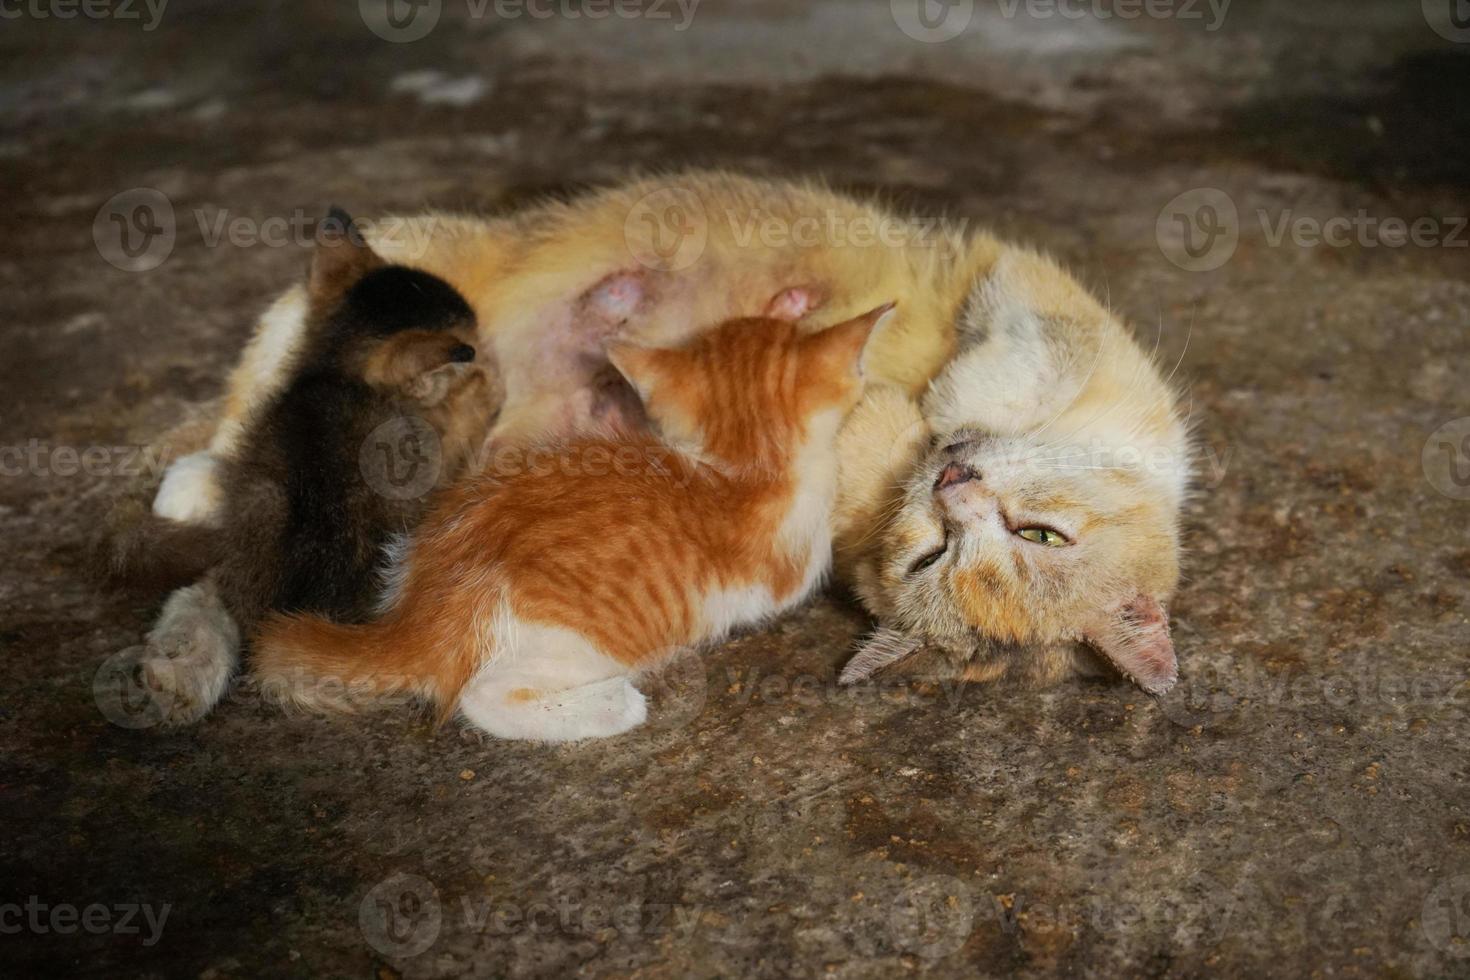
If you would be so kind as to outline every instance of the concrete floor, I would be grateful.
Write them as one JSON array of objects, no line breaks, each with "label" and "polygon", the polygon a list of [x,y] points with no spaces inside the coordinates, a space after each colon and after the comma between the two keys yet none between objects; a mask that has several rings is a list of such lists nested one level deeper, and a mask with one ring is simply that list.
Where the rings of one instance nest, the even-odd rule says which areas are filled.
[{"label": "concrete floor", "polygon": [[[141,2],[102,20],[37,17],[68,8],[40,0],[0,27],[0,230],[1,481],[0,972],[8,976],[566,976],[1213,975],[1470,976],[1470,662],[1469,232],[1470,48],[1429,3],[1236,0],[1218,24],[1207,3],[1154,4],[1175,17],[1122,19],[1120,6],[983,2],[957,38],[921,43],[907,3],[708,1],[689,21],[670,3],[637,20],[521,16],[448,0],[433,31],[410,44],[380,40],[350,2],[174,2],[155,26]],[[83,541],[111,501],[152,489],[128,447],[179,448],[208,416],[256,311],[303,267],[301,249],[217,238],[220,219],[311,218],[329,201],[369,214],[424,206],[492,208],[642,169],[687,164],[827,175],[929,214],[943,210],[1058,253],[1150,339],[1188,384],[1206,466],[1187,532],[1188,575],[1174,612],[1184,680],[1162,703],[1120,684],[1075,684],[1046,692],[906,686],[859,694],[834,690],[833,673],[864,619],[841,595],[669,672],[650,727],[616,741],[561,749],[486,742],[394,710],[344,722],[280,716],[243,686],[206,722],[185,731],[122,728],[100,711],[93,678],[108,655],[138,642],[154,607],[97,593],[83,578]],[[120,260],[105,201],[140,186],[165,194],[176,218],[173,248]],[[1334,243],[1313,242],[1313,222],[1349,218]],[[1430,219],[1401,244],[1385,218]],[[68,452],[103,446],[80,473]]]}]

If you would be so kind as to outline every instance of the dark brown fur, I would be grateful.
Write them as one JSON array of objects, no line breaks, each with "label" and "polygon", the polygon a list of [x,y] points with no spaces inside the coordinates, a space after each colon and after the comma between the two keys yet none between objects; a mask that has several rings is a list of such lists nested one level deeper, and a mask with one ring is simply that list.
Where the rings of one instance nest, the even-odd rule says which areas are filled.
[{"label": "dark brown fur", "polygon": [[[134,510],[123,515],[105,563],[108,579],[159,588],[183,585],[207,571],[227,608],[246,636],[267,612],[312,612],[351,622],[369,617],[376,599],[383,548],[392,535],[413,530],[427,509],[432,486],[443,486],[475,454],[498,406],[499,383],[473,358],[474,315],[462,297],[436,276],[383,262],[358,236],[344,215],[332,215],[344,233],[317,245],[309,280],[310,305],[304,343],[286,388],[256,412],[236,455],[221,462],[222,522],[217,528],[183,524]],[[438,466],[438,478],[417,492],[421,479],[402,490],[368,477],[381,450],[398,466]]]}]

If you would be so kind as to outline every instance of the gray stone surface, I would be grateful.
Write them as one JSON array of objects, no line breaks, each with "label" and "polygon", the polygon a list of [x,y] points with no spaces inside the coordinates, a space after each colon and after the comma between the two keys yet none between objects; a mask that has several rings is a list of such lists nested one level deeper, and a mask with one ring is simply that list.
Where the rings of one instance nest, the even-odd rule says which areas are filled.
[{"label": "gray stone surface", "polygon": [[[1470,972],[1470,765],[1467,760],[1470,460],[1464,420],[1470,295],[1470,201],[1470,46],[1449,42],[1448,5],[1234,0],[1218,25],[1206,3],[1151,6],[1177,16],[1125,18],[1126,4],[1028,4],[980,2],[965,34],[938,44],[905,36],[886,3],[719,2],[634,20],[519,16],[449,0],[434,31],[410,44],[380,40],[350,3],[171,3],[153,20],[37,17],[70,9],[47,0],[0,24],[0,230],[0,419],[3,423],[0,708],[0,972],[12,976],[540,975],[757,976],[1190,975],[1463,976]],[[92,680],[105,657],[138,641],[155,607],[97,593],[84,578],[84,540],[111,501],[152,488],[125,456],[208,414],[256,311],[303,266],[301,249],[215,238],[216,221],[316,215],[328,200],[368,213],[432,206],[490,209],[643,169],[690,164],[830,176],[839,185],[985,224],[1059,254],[1158,346],[1188,390],[1207,466],[1188,520],[1188,576],[1175,610],[1184,682],[1158,704],[1121,684],[1075,684],[1044,692],[911,686],[858,695],[834,690],[833,672],[864,620],[840,595],[671,671],[650,727],[614,742],[557,749],[484,742],[396,710],[337,722],[280,715],[243,688],[192,730],[124,729],[99,711]],[[178,233],[165,262],[144,273],[114,268],[94,243],[93,220],[111,196],[144,186],[167,195]],[[1169,202],[1201,187],[1225,192],[1221,237],[1188,272]],[[1295,223],[1367,217],[1336,243],[1312,245]],[[1382,218],[1433,219],[1419,242],[1394,246]],[[168,916],[155,938],[142,912],[120,923],[129,904]],[[70,475],[67,448],[106,447]],[[1207,221],[1198,192],[1175,209]]]}]

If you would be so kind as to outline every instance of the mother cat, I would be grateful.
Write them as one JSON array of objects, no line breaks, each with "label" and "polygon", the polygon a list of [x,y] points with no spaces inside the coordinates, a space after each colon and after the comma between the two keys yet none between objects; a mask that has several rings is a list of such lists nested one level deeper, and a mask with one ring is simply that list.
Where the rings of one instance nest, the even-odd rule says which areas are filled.
[{"label": "mother cat", "polygon": [[[1165,609],[1179,578],[1179,513],[1188,483],[1188,436],[1171,389],[1123,326],[1073,279],[1043,256],[944,224],[921,225],[818,185],[749,179],[718,173],[689,173],[626,184],[495,220],[434,214],[378,223],[366,236],[383,257],[442,276],[469,298],[502,367],[508,394],[495,434],[505,439],[562,433],[606,405],[605,344],[611,339],[672,347],[695,325],[760,313],[770,298],[815,331],[897,297],[898,313],[868,349],[868,392],[841,434],[835,568],[881,625],[841,674],[849,682],[923,652],[931,671],[978,682],[1008,676],[1039,685],[1103,669],[1098,654],[1150,693],[1172,686],[1177,669]],[[159,490],[155,510],[181,520],[207,519],[215,503],[212,460],[229,453],[252,404],[276,385],[299,337],[305,297],[293,289],[269,308],[232,379],[224,418],[208,451],[178,461]],[[151,639],[150,656],[175,658],[174,721],[189,721],[211,708],[234,669],[237,651],[199,626],[217,615],[204,597],[198,610],[172,603]],[[598,296],[598,316],[587,315],[588,296]]]}]

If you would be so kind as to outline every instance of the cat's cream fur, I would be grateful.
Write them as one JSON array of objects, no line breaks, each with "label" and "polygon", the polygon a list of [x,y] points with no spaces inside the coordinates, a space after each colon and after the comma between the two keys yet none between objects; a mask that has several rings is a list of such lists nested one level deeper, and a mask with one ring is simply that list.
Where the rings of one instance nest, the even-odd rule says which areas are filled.
[{"label": "cat's cream fur", "polygon": [[[430,214],[369,229],[369,242],[388,259],[440,274],[469,298],[508,381],[500,438],[564,430],[578,424],[594,369],[609,337],[579,327],[573,300],[606,276],[640,270],[650,303],[617,334],[623,340],[666,347],[682,341],[689,325],[754,314],[781,288],[796,281],[822,300],[802,322],[816,330],[896,297],[899,311],[868,352],[869,389],[841,435],[835,546],[837,571],[886,629],[843,676],[855,680],[923,648],[968,680],[990,680],[1007,674],[1042,684],[1097,667],[1096,650],[1149,690],[1163,690],[1174,681],[1174,656],[1163,611],[1179,580],[1179,513],[1188,477],[1188,436],[1172,391],[1123,325],[1067,274],[1043,256],[952,225],[910,224],[882,208],[812,184],[754,180],[714,172],[645,179],[495,220]],[[240,417],[276,384],[293,350],[290,292],[272,308],[231,382],[226,414],[210,451],[228,454]],[[207,510],[207,482],[195,471],[186,503],[162,493],[155,506],[174,513]],[[1017,537],[1021,525],[1047,525],[1067,534],[1067,545],[1053,549]],[[937,476],[953,461],[979,476],[938,493]],[[703,236],[702,248],[671,251],[671,225]],[[952,548],[927,568],[910,570],[947,538]],[[862,245],[853,229],[889,229]],[[681,209],[676,222],[662,223],[672,201]]]}]

